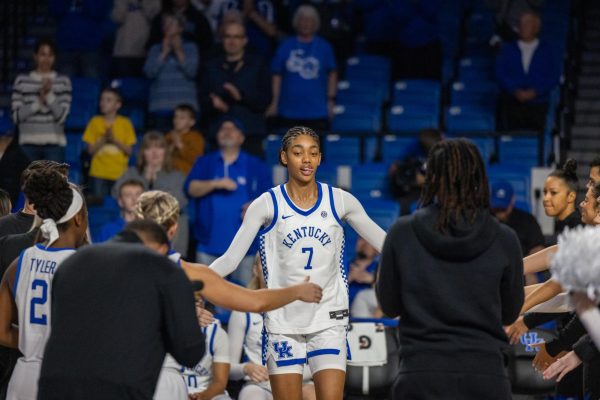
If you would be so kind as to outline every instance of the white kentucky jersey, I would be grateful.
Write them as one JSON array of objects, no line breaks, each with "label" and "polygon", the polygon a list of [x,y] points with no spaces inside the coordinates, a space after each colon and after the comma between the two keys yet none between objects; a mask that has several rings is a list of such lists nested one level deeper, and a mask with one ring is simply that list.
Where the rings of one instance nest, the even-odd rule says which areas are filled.
[{"label": "white kentucky jersey", "polygon": [[243,351],[249,362],[254,364],[261,365],[262,363],[263,328],[263,318],[261,314],[245,312],[244,317],[246,322],[245,327],[245,332],[243,346]]},{"label": "white kentucky jersey", "polygon": [[223,363],[230,364],[228,336],[217,320],[210,325],[202,329],[205,336],[206,344],[206,349],[205,354],[198,364],[193,369],[183,368],[183,374],[187,384],[189,394],[201,392],[207,389],[212,381],[212,369],[213,363]]},{"label": "white kentucky jersey", "polygon": [[264,277],[268,288],[279,288],[288,287],[303,282],[306,276],[310,276],[310,282],[317,284],[323,289],[323,296],[319,304],[295,301],[281,308],[265,313],[265,327],[269,333],[279,333],[310,334],[334,326],[348,324],[349,308],[347,277],[343,265],[344,243],[344,232],[333,202],[333,191],[338,190],[317,181],[318,197],[314,206],[308,210],[302,210],[293,203],[287,194],[283,184],[269,190],[274,206],[273,218],[270,224],[259,232],[259,247]]},{"label": "white kentucky jersey", "polygon": [[181,267],[181,259],[182,257],[180,253],[170,249],[167,255],[169,259],[179,266]]},{"label": "white kentucky jersey", "polygon": [[50,334],[51,318],[51,293],[53,277],[62,262],[76,251],[72,249],[45,248],[40,243],[24,250],[19,257],[13,291],[18,312],[19,334],[19,349],[23,355],[22,360],[27,361],[41,361],[46,343]]}]

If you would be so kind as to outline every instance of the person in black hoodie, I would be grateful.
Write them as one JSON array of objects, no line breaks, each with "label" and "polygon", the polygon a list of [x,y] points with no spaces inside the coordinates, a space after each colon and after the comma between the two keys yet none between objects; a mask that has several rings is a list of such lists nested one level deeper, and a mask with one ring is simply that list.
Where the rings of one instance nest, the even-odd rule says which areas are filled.
[{"label": "person in black hoodie", "polygon": [[518,316],[524,299],[522,255],[518,238],[512,230],[496,221],[490,213],[488,181],[483,161],[476,147],[465,139],[444,140],[433,147],[427,161],[426,181],[421,198],[422,208],[412,215],[400,218],[389,230],[383,248],[376,287],[377,297],[384,313],[390,317],[400,316],[401,365],[400,372],[392,389],[394,399],[511,399],[510,383],[505,370],[504,350],[509,345],[502,326],[512,323]]}]

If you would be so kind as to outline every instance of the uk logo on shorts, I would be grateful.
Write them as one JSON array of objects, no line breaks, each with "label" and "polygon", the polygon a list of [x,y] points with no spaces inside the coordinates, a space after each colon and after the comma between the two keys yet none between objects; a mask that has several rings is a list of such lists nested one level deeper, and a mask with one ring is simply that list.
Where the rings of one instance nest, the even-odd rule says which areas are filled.
[{"label": "uk logo on shorts", "polygon": [[538,334],[535,332],[530,332],[522,335],[520,339],[521,345],[522,343],[525,347],[525,351],[528,352],[538,352],[540,351],[539,347],[534,347],[531,345],[537,344],[544,341],[542,339],[538,339]]},{"label": "uk logo on shorts", "polygon": [[278,359],[293,358],[292,350],[292,346],[288,346],[288,341],[283,341],[281,342],[273,342],[273,348],[277,354],[278,355]]}]

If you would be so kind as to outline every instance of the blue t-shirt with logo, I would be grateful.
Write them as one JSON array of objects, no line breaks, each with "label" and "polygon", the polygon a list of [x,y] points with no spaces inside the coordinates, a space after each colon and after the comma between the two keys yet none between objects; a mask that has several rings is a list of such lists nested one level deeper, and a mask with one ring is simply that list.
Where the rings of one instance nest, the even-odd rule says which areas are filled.
[{"label": "blue t-shirt with logo", "polygon": [[327,41],[316,35],[311,42],[300,42],[297,37],[288,39],[282,43],[276,52],[272,64],[272,72],[282,76],[281,89],[278,108],[280,117],[294,119],[319,119],[328,117],[327,98],[327,86],[329,73],[336,69],[336,64],[333,49]]},{"label": "blue t-shirt with logo", "polygon": [[237,183],[237,189],[233,191],[221,190],[216,190],[192,202],[195,209],[194,233],[198,242],[197,250],[215,256],[223,255],[231,243],[242,222],[242,209],[245,204],[252,201],[265,191],[269,189],[271,181],[267,168],[263,161],[242,151],[235,162],[226,165],[220,152],[216,151],[208,154],[197,159],[185,182],[184,190],[187,194],[191,180],[210,180],[228,177]]}]

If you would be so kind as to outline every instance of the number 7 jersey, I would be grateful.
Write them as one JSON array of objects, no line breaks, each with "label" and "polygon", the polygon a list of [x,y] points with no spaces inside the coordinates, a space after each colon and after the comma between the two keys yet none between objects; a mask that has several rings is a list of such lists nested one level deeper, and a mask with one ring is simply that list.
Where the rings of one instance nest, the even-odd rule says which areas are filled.
[{"label": "number 7 jersey", "polygon": [[51,293],[53,277],[58,268],[63,261],[76,251],[72,249],[44,248],[40,243],[24,250],[19,257],[13,290],[14,297],[18,312],[19,336],[19,349],[23,355],[23,361],[41,361],[46,343],[50,334],[51,312]]},{"label": "number 7 jersey", "polygon": [[318,200],[310,210],[302,210],[293,203],[287,194],[283,184],[268,190],[273,204],[273,217],[271,223],[259,232],[259,250],[265,281],[268,288],[282,288],[303,282],[306,276],[310,276],[310,282],[316,283],[323,288],[323,296],[320,303],[310,303],[295,301],[279,309],[268,312],[265,317],[265,325],[269,333],[283,333],[304,334],[313,333],[334,326],[348,324],[349,307],[347,278],[343,264],[344,244],[344,232],[333,202],[333,190],[339,190],[318,182]]}]

